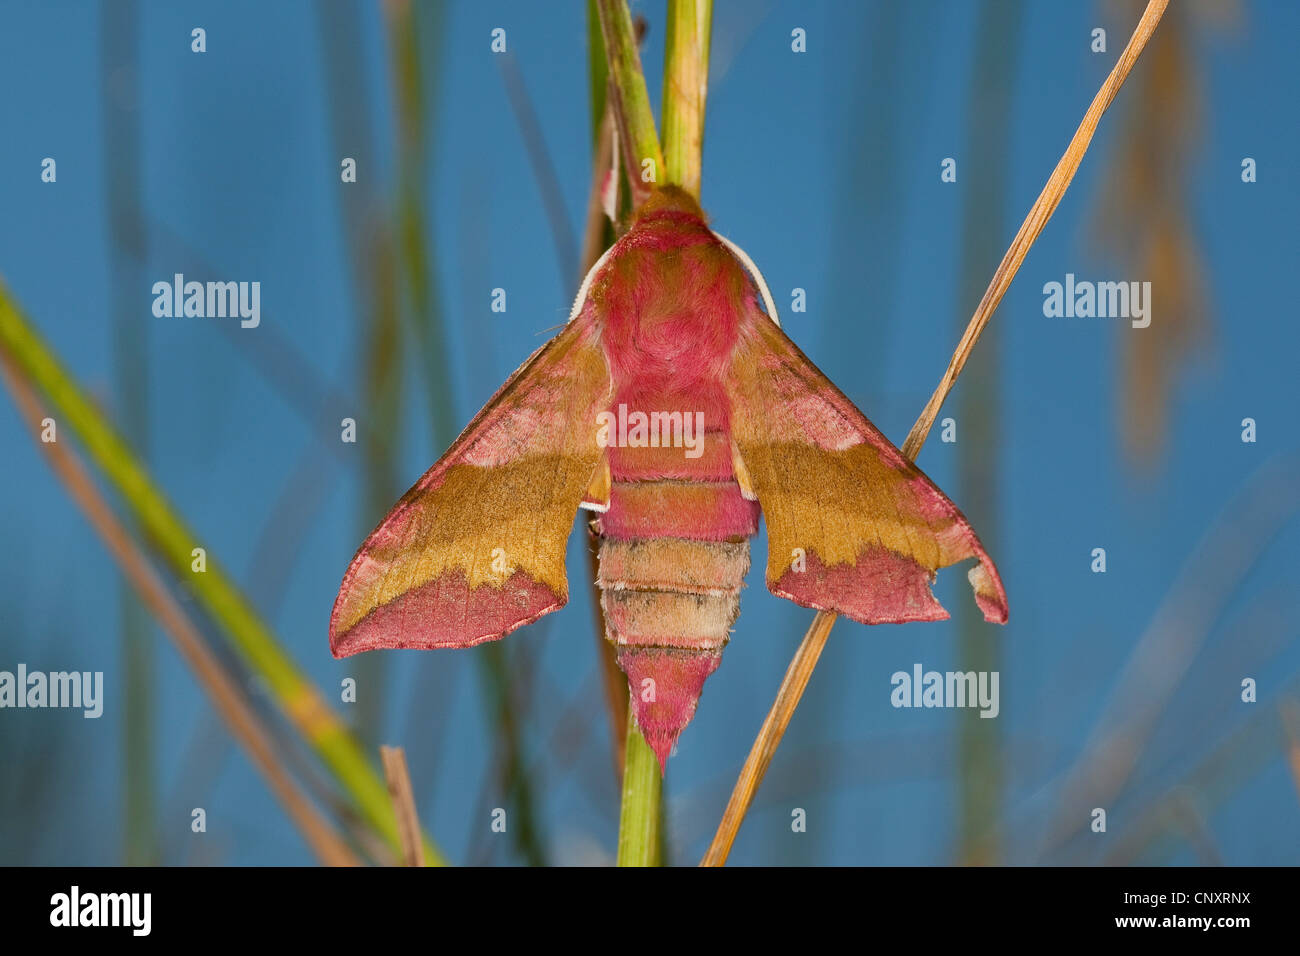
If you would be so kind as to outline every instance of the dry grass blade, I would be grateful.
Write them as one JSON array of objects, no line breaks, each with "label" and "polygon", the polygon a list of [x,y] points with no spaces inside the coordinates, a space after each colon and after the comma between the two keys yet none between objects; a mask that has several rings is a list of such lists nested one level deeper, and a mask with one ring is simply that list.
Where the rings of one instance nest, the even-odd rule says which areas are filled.
[{"label": "dry grass blade", "polygon": [[423,867],[424,860],[420,826],[414,800],[413,791],[403,747],[380,746],[382,764],[389,792],[393,801],[401,845],[402,861],[405,866]]},{"label": "dry grass blade", "polygon": [[723,865],[754,795],[774,756],[824,647],[834,621],[834,615],[818,614],[787,670],[776,699],[760,731],[753,748],[743,767],[713,841],[701,862],[700,866],[719,866]]},{"label": "dry grass blade", "polygon": [[1102,116],[1117,94],[1153,33],[1168,4],[1168,0],[1150,0],[1133,34],[1114,67],[1094,98],[1068,146],[1005,254],[979,304],[940,382],[902,446],[904,454],[915,460],[942,405],[984,329],[1030,249],[1055,211],[1080,165]]},{"label": "dry grass blade", "polygon": [[[1049,220],[1081,164],[1101,118],[1129,74],[1164,13],[1169,0],[1150,0],[1133,34],[1114,67],[1093,100],[1064,153],[1005,254],[966,329],[941,380],[900,449],[910,460],[916,458],[945,400],[984,329],[1027,254]],[[831,612],[818,612],[788,669],[777,696],[745,762],[717,831],[700,865],[719,866],[725,863],[740,825],[797,706],[837,616]]]},{"label": "dry grass blade", "polygon": [[78,456],[61,442],[40,442],[41,423],[47,416],[35,392],[4,353],[0,351],[0,374],[55,472],[102,540],[134,589],[174,643],[235,738],[240,742],[320,862],[333,866],[359,866],[360,861],[283,768],[283,762],[259,718],[199,632],[102,496]]}]

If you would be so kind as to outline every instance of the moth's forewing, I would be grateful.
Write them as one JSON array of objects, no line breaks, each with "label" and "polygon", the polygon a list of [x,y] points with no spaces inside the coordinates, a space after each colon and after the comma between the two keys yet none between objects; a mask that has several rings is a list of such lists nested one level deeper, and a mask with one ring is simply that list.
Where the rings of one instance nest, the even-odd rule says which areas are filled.
[{"label": "moth's forewing", "polygon": [[770,591],[802,605],[835,612],[868,624],[947,619],[948,615],[929,588],[937,570],[973,557],[980,561],[969,573],[978,605],[989,622],[1005,623],[1008,617],[1007,598],[996,568],[961,512],[915,465],[905,458],[751,301],[730,369],[732,436],[749,485],[759,501],[767,527],[769,556],[766,579]]},{"label": "moth's forewing", "polygon": [[446,453],[400,500],[358,550],[343,580],[331,618],[330,647],[337,658],[376,648],[466,647],[496,638],[566,604],[568,593],[564,565],[566,543],[576,511],[596,473],[602,457],[595,438],[594,416],[608,402],[609,374],[590,318],[580,316],[525,363],[507,382]]}]

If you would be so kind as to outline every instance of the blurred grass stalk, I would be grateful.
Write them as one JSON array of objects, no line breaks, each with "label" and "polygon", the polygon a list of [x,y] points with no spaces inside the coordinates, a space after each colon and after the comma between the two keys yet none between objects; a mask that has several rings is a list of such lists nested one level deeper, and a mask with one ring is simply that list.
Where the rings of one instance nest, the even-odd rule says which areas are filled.
[{"label": "blurred grass stalk", "polygon": [[[143,286],[142,267],[147,260],[147,234],[141,213],[139,91],[137,67],[138,4],[133,0],[101,7],[101,101],[105,118],[103,129],[108,211],[106,224],[111,271],[112,358],[117,416],[124,434],[144,458],[148,453],[148,341],[144,326],[131,318],[132,291]],[[156,773],[153,732],[155,717],[155,653],[150,618],[128,580],[120,584],[120,638],[125,687],[123,729],[124,856],[127,865],[157,864],[156,805]]]},{"label": "blurred grass stalk", "polygon": [[[365,28],[360,4],[347,2],[317,7],[322,47],[321,70],[325,74],[332,145],[336,156],[356,158],[360,171],[355,181],[338,188],[342,233],[351,261],[353,308],[359,338],[363,409],[359,439],[362,456],[362,492],[358,532],[367,535],[401,490],[398,478],[397,441],[384,439],[385,434],[395,437],[402,435],[405,339],[401,323],[398,273],[393,232],[379,197],[379,172],[374,127],[367,105],[363,49],[355,42]],[[386,655],[360,655],[349,665],[361,691],[353,708],[355,732],[368,748],[378,744],[387,684]]]},{"label": "blurred grass stalk", "polygon": [[1179,842],[1174,837],[1185,834],[1189,810],[1202,818],[1214,811],[1245,786],[1257,780],[1258,774],[1275,764],[1279,754],[1291,747],[1290,758],[1300,788],[1300,758],[1294,724],[1287,725],[1300,711],[1300,679],[1293,679],[1279,691],[1277,703],[1251,710],[1246,721],[1213,747],[1190,771],[1180,777],[1145,807],[1136,807],[1128,817],[1133,821],[1108,844],[1109,848],[1097,862],[1103,866],[1129,866],[1156,861],[1176,848]]},{"label": "blurred grass stalk", "polygon": [[[146,537],[180,581],[188,586],[211,616],[218,622],[252,670],[261,676],[280,708],[355,803],[363,818],[396,850],[401,851],[397,824],[386,787],[354,738],[315,687],[303,676],[238,588],[209,553],[205,573],[192,572],[193,551],[204,543],[187,527],[106,418],[89,401],[16,306],[6,287],[0,284],[0,346],[22,376],[52,403],[63,424],[78,435],[90,456],[117,490]],[[426,859],[437,865],[444,859],[426,837]]]},{"label": "blurred grass stalk", "polygon": [[[430,117],[425,103],[437,104],[427,86],[437,74],[437,63],[424,44],[440,38],[443,12],[437,4],[413,4],[406,0],[386,5],[392,58],[398,149],[398,200],[396,218],[401,270],[409,297],[411,323],[422,360],[421,367],[428,393],[433,441],[437,448],[447,448],[457,435],[448,348],[435,275],[431,265],[432,232],[423,177],[427,175]],[[475,650],[475,660],[485,688],[486,716],[500,759],[502,789],[518,824],[509,830],[519,852],[532,865],[545,865],[544,839],[539,832],[522,731],[523,722],[517,717],[510,663],[510,646],[500,642],[491,642]],[[389,496],[378,513],[392,504]]]},{"label": "blurred grass stalk", "polygon": [[492,762],[499,768],[502,795],[510,809],[513,820],[509,832],[517,850],[529,866],[546,867],[545,842],[538,825],[530,773],[523,747],[522,725],[515,695],[515,683],[506,650],[501,641],[492,641],[476,649],[486,705],[485,717],[492,730],[493,748],[499,758]]},{"label": "blurred grass stalk", "polygon": [[[979,299],[993,254],[1003,234],[1009,172],[1008,152],[1022,9],[1021,0],[984,0],[979,18],[967,117],[967,148],[963,163],[966,180],[959,309]],[[967,369],[963,391],[957,396],[956,418],[962,431],[957,446],[958,483],[964,512],[972,519],[989,554],[1000,554],[999,480],[1001,387],[999,331],[992,325],[984,335],[982,354]],[[1001,721],[981,719],[977,710],[957,712],[958,805],[956,860],[965,865],[991,865],[999,862],[1005,755]],[[986,622],[974,602],[964,600],[956,610],[958,670],[983,674],[1000,670],[1003,628]]]},{"label": "blurred grass stalk", "polygon": [[1132,264],[1162,292],[1161,319],[1138,335],[1120,336],[1121,370],[1116,408],[1120,435],[1129,461],[1149,475],[1160,459],[1170,426],[1172,396],[1180,369],[1211,328],[1212,301],[1201,248],[1190,222],[1188,184],[1204,138],[1203,117],[1206,112],[1196,34],[1215,26],[1208,5],[1183,4],[1172,7],[1151,47],[1143,73],[1136,78],[1110,164],[1099,185],[1103,197],[1092,224],[1092,240],[1111,262]]},{"label": "blurred grass stalk", "polygon": [[[1170,0],[1150,0],[1118,61],[1095,96],[1066,149],[1002,259],[962,337],[941,380],[900,449],[913,462],[924,443],[942,405],[1033,243],[1050,219],[1083,160],[1101,118],[1114,99],[1160,21]],[[736,835],[810,677],[812,668],[822,651],[837,615],[827,612],[818,612],[788,668],[781,689],[750,751],[713,840],[701,862],[702,867],[724,865]]]},{"label": "blurred grass stalk", "polygon": [[[285,770],[269,732],[219,659],[208,647],[202,634],[187,615],[95,486],[94,481],[77,455],[58,441],[40,443],[52,467],[120,567],[127,582],[168,633],[235,738],[243,745],[252,761],[322,864],[343,867],[360,863],[333,826],[319,813]],[[21,376],[6,353],[0,351],[0,377],[8,388],[38,443],[45,413],[32,386]]]},{"label": "blurred grass stalk", "polygon": [[[428,166],[426,98],[426,82],[437,73],[421,63],[421,37],[440,37],[440,4],[413,5],[407,0],[396,0],[384,6],[389,18],[389,34],[394,73],[395,119],[398,136],[398,198],[396,214],[399,259],[413,317],[412,326],[420,348],[421,364],[428,393],[430,422],[435,444],[441,448],[450,444],[458,432],[447,355],[446,335],[441,316],[435,273],[430,267],[429,232],[424,181]],[[420,13],[435,19],[421,27],[419,20]],[[429,96],[427,102],[436,102],[436,97]]]},{"label": "blurred grass stalk", "polygon": [[1125,663],[1077,759],[1053,783],[1051,804],[1055,808],[1047,822],[1038,859],[1053,864],[1052,854],[1087,830],[1088,811],[1094,806],[1112,807],[1119,801],[1137,769],[1160,720],[1195,659],[1277,534],[1300,512],[1300,456],[1270,459],[1247,479],[1197,542]]}]

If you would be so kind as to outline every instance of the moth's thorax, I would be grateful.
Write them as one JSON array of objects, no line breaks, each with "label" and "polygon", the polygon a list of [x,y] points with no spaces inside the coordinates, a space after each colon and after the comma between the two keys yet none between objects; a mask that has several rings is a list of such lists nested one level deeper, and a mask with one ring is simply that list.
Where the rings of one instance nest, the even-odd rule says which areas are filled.
[{"label": "moth's thorax", "polygon": [[622,539],[667,536],[700,540],[737,540],[755,533],[757,509],[742,497],[732,470],[727,380],[746,302],[754,293],[741,264],[709,230],[702,217],[684,208],[694,202],[681,193],[662,196],[615,247],[592,287],[591,298],[612,380],[608,427],[602,438],[614,483],[610,507],[601,520],[604,535]]},{"label": "moth's thorax", "polygon": [[736,342],[745,298],[754,294],[742,266],[699,217],[673,208],[643,215],[613,249],[590,293],[616,392],[640,397],[653,390],[666,394],[704,392],[703,400],[722,404],[723,381]]}]

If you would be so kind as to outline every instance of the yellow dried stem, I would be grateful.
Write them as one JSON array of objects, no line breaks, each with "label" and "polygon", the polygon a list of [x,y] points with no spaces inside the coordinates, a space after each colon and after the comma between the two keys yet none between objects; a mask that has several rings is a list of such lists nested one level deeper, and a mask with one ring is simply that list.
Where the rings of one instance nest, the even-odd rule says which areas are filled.
[{"label": "yellow dried stem", "polygon": [[[1150,0],[1133,34],[1114,67],[1093,100],[1069,144],[1000,263],[964,333],[938,385],[900,450],[914,461],[948,395],[984,329],[1027,254],[1056,209],[1086,153],[1101,118],[1123,84],[1167,8],[1169,0]],[[791,719],[837,617],[832,612],[818,612],[787,670],[777,697],[749,753],[715,835],[700,865],[723,866],[745,815]]]},{"label": "yellow dried stem", "polygon": [[405,866],[419,867],[425,865],[420,827],[408,768],[403,747],[380,746],[381,759],[390,796],[393,803],[401,848],[401,858]]}]

